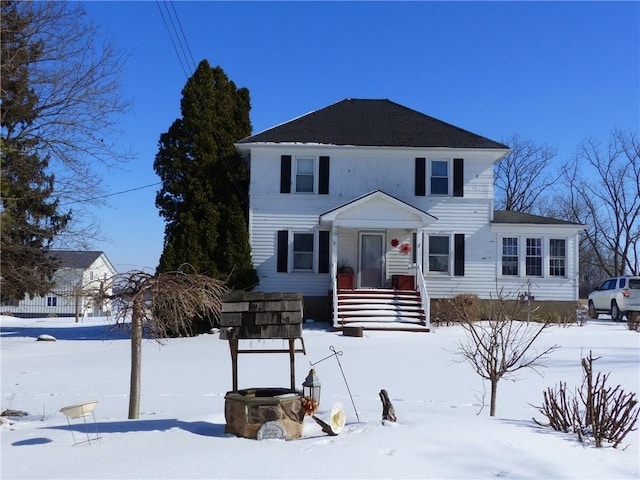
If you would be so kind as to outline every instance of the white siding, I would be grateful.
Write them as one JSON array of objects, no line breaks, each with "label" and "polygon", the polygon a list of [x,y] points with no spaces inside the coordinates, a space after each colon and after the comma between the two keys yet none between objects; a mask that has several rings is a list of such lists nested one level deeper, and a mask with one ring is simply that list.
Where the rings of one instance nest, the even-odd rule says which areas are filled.
[{"label": "white siding", "polygon": [[[438,218],[425,231],[425,235],[436,234],[450,236],[450,275],[425,273],[427,288],[432,298],[447,297],[460,293],[475,293],[484,298],[495,296],[500,289],[517,294],[529,282],[527,278],[503,278],[499,273],[501,232],[490,225],[494,203],[493,190],[493,164],[498,154],[494,151],[472,150],[350,147],[311,145],[253,146],[251,153],[251,194],[250,232],[253,260],[260,277],[259,289],[265,291],[297,291],[307,295],[326,295],[330,283],[328,274],[308,273],[276,273],[277,230],[318,232],[319,216],[375,190],[380,190]],[[291,155],[293,165],[297,156],[330,156],[329,195],[310,194],[280,194],[280,169],[281,155]],[[577,297],[577,243],[575,226],[561,230],[567,241],[567,278],[538,278],[533,293],[538,299],[571,300]],[[464,197],[429,196],[429,159],[464,159]],[[395,237],[399,242],[412,240],[413,231],[394,227],[387,222],[380,230],[385,232],[387,247],[386,261],[388,281],[395,274],[403,274],[411,270],[411,256],[402,256],[388,244]],[[358,229],[340,228],[338,232],[338,263],[357,267]],[[465,234],[465,276],[453,276],[454,234]],[[415,161],[417,157],[427,159],[427,196],[415,196]],[[374,201],[357,213],[375,221],[378,215]],[[450,193],[453,188],[453,163],[450,167]],[[544,233],[546,227],[532,226],[533,232]],[[511,226],[511,231],[523,232],[521,228]],[[422,258],[428,259],[426,247]],[[348,218],[348,211],[340,220]]]}]

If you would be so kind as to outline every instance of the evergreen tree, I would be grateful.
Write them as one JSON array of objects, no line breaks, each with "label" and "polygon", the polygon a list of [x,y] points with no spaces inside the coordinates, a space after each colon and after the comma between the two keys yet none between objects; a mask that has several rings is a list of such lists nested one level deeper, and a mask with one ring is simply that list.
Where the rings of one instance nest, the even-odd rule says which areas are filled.
[{"label": "evergreen tree", "polygon": [[43,295],[51,290],[53,274],[57,268],[55,260],[47,253],[55,236],[63,229],[69,220],[70,213],[60,213],[59,202],[53,197],[54,185],[54,176],[48,173],[48,158],[43,155],[37,138],[19,135],[23,128],[32,124],[37,118],[38,95],[30,87],[30,67],[42,54],[42,45],[38,42],[30,42],[23,34],[31,19],[20,12],[16,2],[3,2],[1,55],[2,63],[0,75],[2,79],[1,97],[2,103],[1,123],[2,133],[0,140],[1,153],[0,192],[1,201],[0,218],[0,259],[1,285],[0,294],[2,301],[22,300],[25,295]]},{"label": "evergreen tree", "polygon": [[248,172],[233,144],[251,133],[249,91],[245,88],[237,88],[220,67],[212,68],[204,59],[182,90],[181,110],[182,118],[176,120],[160,138],[159,149],[153,167],[163,182],[156,198],[156,205],[165,221],[164,249],[159,262],[158,272],[178,271],[183,264],[189,264],[199,273],[226,280],[231,288],[252,288],[257,282],[257,276],[252,264],[246,222],[248,207]]}]

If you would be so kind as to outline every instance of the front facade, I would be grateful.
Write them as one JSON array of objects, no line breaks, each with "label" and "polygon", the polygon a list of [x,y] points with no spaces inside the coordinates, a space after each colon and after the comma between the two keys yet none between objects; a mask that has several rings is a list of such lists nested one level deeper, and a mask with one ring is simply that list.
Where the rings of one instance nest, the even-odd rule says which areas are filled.
[{"label": "front facade", "polygon": [[39,317],[62,317],[105,316],[111,313],[111,301],[96,302],[93,297],[96,290],[105,289],[105,293],[110,294],[109,280],[116,274],[116,270],[103,252],[95,251],[52,250],[48,253],[58,262],[58,269],[54,275],[55,286],[46,296],[37,296],[31,299],[27,295],[22,301],[3,304],[0,313],[10,314],[15,316],[32,318]]},{"label": "front facade", "polygon": [[493,165],[510,151],[506,146],[386,100],[356,100],[348,99],[237,142],[236,147],[249,163],[251,175],[249,229],[253,260],[260,279],[260,291],[300,291],[305,297],[305,306],[326,300],[328,292],[335,289],[336,272],[348,266],[354,273],[354,288],[391,288],[398,275],[412,275],[416,280],[416,288],[428,298],[451,297],[461,293],[473,293],[484,299],[498,295],[532,295],[541,300],[575,301],[578,297],[578,233],[582,226],[562,221],[511,212],[494,212]]}]

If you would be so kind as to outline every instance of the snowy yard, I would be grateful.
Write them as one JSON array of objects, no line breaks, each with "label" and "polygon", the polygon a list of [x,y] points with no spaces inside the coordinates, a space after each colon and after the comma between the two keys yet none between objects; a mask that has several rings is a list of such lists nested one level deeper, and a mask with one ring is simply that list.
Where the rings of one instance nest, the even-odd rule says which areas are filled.
[{"label": "snowy yard", "polygon": [[[342,404],[348,421],[341,435],[330,437],[307,417],[301,440],[247,440],[224,433],[224,394],[231,389],[231,359],[227,342],[213,335],[168,340],[163,346],[151,340],[143,342],[141,420],[127,420],[130,348],[127,337],[109,332],[106,319],[94,319],[75,325],[72,318],[26,320],[0,316],[2,408],[26,411],[30,416],[10,419],[1,426],[2,456],[2,479],[255,478],[576,478],[638,478],[640,474],[640,434],[636,429],[623,441],[627,449],[597,448],[579,443],[573,434],[562,434],[537,426],[531,419],[545,420],[532,405],[541,404],[543,391],[561,381],[577,387],[581,380],[580,358],[593,351],[595,371],[611,372],[609,383],[622,386],[625,391],[640,392],[640,335],[608,320],[590,320],[585,327],[553,327],[544,332],[536,347],[562,346],[551,354],[541,376],[530,370],[520,371],[518,381],[500,381],[496,418],[488,417],[489,390],[484,396],[482,380],[455,353],[464,333],[459,326],[435,329],[433,333],[365,332],[364,338],[348,337],[306,324],[303,335],[308,355],[296,355],[296,380],[301,386],[310,364],[331,354],[330,347],[343,352],[340,359],[357,411],[357,417],[337,362],[332,358],[315,365],[322,384],[320,418],[326,417],[336,403]],[[239,388],[289,386],[288,355],[240,355]],[[97,399],[95,413],[101,440],[75,447],[66,419],[59,411],[63,406]],[[381,424],[382,406],[377,392],[387,389],[399,421],[395,424]],[[57,342],[36,342],[39,334],[56,336]]]}]

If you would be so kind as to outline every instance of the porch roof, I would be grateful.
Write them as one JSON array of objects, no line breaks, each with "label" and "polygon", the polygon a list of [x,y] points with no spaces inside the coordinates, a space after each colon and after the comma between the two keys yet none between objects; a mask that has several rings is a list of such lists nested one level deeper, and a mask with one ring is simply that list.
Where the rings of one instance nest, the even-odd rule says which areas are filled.
[{"label": "porch roof", "polygon": [[319,220],[321,225],[329,225],[353,228],[398,228],[413,229],[424,228],[438,219],[434,216],[380,190],[375,190],[352,200],[320,215]]}]

